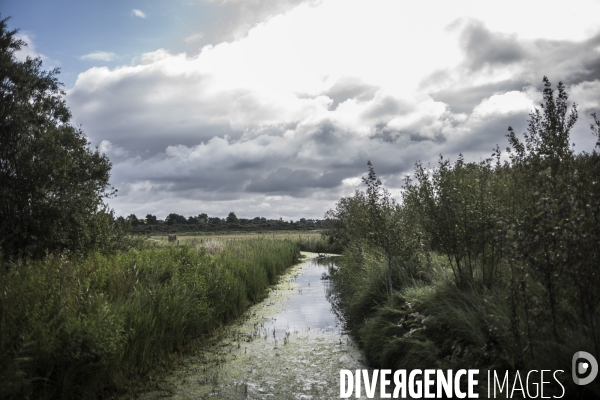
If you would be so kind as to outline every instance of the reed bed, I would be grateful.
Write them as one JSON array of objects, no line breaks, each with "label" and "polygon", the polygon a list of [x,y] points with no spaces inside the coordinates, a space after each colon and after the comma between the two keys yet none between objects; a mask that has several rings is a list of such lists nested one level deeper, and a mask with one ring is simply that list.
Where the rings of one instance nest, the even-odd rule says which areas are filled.
[{"label": "reed bed", "polygon": [[85,258],[62,256],[49,256],[40,261],[22,261],[0,266],[0,399],[37,398],[44,399],[97,398],[99,394],[125,389],[133,382],[150,374],[193,340],[206,334],[239,315],[251,304],[264,298],[267,289],[285,269],[298,261],[299,251],[295,243],[288,240],[247,239],[206,246],[202,245],[160,246],[132,249],[113,255],[93,254]]}]

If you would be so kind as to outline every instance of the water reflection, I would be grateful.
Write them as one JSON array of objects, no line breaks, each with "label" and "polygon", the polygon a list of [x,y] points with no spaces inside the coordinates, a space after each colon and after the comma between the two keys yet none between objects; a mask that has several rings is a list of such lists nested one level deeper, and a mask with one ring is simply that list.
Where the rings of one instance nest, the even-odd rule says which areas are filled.
[{"label": "water reflection", "polygon": [[334,264],[332,258],[313,258],[308,261],[302,270],[301,274],[292,277],[291,281],[296,284],[295,294],[282,303],[283,311],[273,316],[272,320],[266,323],[264,327],[268,332],[275,332],[275,337],[283,337],[286,333],[313,330],[320,330],[333,333],[341,333],[341,323],[332,309],[332,305],[329,300],[332,294],[331,284],[328,278],[329,273]]}]

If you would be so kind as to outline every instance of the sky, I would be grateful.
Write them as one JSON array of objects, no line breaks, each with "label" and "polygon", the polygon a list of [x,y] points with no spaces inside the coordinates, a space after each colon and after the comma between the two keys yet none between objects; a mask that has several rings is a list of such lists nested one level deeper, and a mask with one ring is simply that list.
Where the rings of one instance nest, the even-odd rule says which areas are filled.
[{"label": "sky", "polygon": [[573,0],[569,2],[440,0],[413,2],[394,0],[178,0],[162,1],[124,0],[85,1],[1,0],[1,17],[10,16],[9,28],[19,28],[19,37],[29,44],[17,57],[40,56],[46,69],[59,68],[73,122],[81,126],[91,144],[107,155],[112,162],[111,183],[119,194],[107,201],[118,216],[154,214],[163,219],[168,214],[225,216],[232,211],[242,218],[321,218],[341,198],[365,187],[360,178],[366,174],[368,159],[390,193],[399,198],[404,177],[413,172],[415,161],[435,165],[440,154],[454,161],[462,153],[468,162],[489,157],[496,145],[505,150],[509,125],[519,133],[526,131],[528,116],[542,101],[543,77],[547,75],[554,87],[562,80],[571,101],[577,104],[580,119],[570,135],[577,151],[592,151],[595,139],[590,130],[591,113],[600,111],[600,0]]}]

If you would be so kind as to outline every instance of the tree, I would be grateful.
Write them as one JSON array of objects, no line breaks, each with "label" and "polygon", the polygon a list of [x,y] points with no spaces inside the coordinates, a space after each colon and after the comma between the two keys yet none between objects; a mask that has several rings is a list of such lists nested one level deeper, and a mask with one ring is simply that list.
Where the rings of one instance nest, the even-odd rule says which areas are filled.
[{"label": "tree", "polygon": [[216,225],[222,224],[220,223],[222,222],[221,219],[219,217],[209,217],[207,220],[207,224]]},{"label": "tree", "polygon": [[4,258],[23,256],[41,257],[47,252],[70,250],[76,252],[83,252],[103,246],[98,238],[105,238],[106,229],[112,229],[113,216],[102,201],[112,193],[106,193],[111,165],[107,157],[97,150],[91,150],[83,130],[70,124],[71,114],[65,103],[63,92],[57,78],[58,70],[46,71],[42,69],[42,60],[38,58],[19,61],[14,54],[27,44],[15,38],[16,30],[8,31],[6,18],[0,20],[0,248]]},{"label": "tree", "polygon": [[151,214],[147,214],[146,217],[146,223],[149,225],[156,225],[157,223],[157,218],[156,216]]},{"label": "tree", "polygon": [[393,274],[392,269],[393,263],[401,253],[403,242],[402,231],[400,227],[401,220],[400,205],[393,199],[388,191],[381,187],[382,183],[375,173],[372,163],[367,161],[369,172],[367,176],[362,178],[367,187],[366,193],[368,221],[368,231],[367,238],[376,246],[382,249],[385,255],[387,263],[386,274],[386,283],[389,299],[392,300],[393,288]]},{"label": "tree", "polygon": [[165,220],[165,221],[167,225],[182,224],[187,224],[187,220],[184,215],[180,215],[176,213],[170,213]]},{"label": "tree", "polygon": [[568,238],[573,231],[572,220],[584,220],[583,214],[574,213],[577,208],[576,197],[572,194],[576,189],[574,183],[580,180],[581,173],[577,172],[573,150],[569,147],[570,131],[579,117],[575,103],[569,111],[568,95],[562,82],[558,83],[556,99],[549,80],[544,76],[543,103],[531,113],[527,131],[523,134],[525,141],[521,143],[511,126],[508,134],[516,184],[525,194],[525,199],[517,228],[523,237],[515,241],[517,254],[527,261],[533,276],[540,279],[546,289],[553,323],[553,334],[558,340],[558,314],[560,293],[563,289],[564,277],[569,270],[578,268],[581,264],[574,265],[569,261],[573,254],[568,250],[579,244],[580,237],[567,247],[564,238]]},{"label": "tree", "polygon": [[131,214],[127,217],[127,222],[128,220],[131,225],[132,226],[139,226],[141,223],[139,219],[137,218],[135,214]]},{"label": "tree", "polygon": [[229,223],[234,223],[238,222],[238,218],[235,214],[234,212],[230,212],[226,220]]}]

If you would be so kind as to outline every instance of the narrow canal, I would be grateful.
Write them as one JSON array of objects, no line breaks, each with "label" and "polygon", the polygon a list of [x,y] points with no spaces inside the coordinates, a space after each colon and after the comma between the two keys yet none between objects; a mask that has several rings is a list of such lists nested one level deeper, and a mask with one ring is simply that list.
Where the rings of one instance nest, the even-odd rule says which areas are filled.
[{"label": "narrow canal", "polygon": [[210,345],[185,359],[183,365],[164,379],[159,389],[141,394],[139,398],[147,400],[166,399],[337,399],[340,394],[340,369],[366,369],[361,354],[351,339],[344,332],[330,302],[330,282],[326,279],[329,268],[335,256],[324,262],[317,259],[315,253],[303,253],[306,257],[301,263],[293,267],[283,276],[264,301],[251,307],[243,319],[229,327],[212,340]]}]

